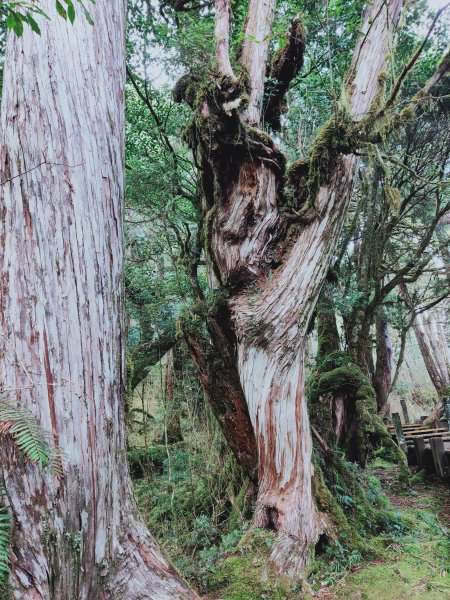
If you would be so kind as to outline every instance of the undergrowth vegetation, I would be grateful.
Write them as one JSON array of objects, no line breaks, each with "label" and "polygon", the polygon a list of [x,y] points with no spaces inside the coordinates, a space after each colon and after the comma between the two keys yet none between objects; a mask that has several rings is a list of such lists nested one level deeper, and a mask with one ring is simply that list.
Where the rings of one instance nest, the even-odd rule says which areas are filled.
[{"label": "undergrowth vegetation", "polygon": [[[343,469],[332,469],[316,447],[316,461],[331,493],[335,511],[346,523],[338,533],[320,537],[308,577],[294,584],[283,582],[271,572],[269,557],[276,533],[251,527],[255,488],[244,475],[223,440],[216,422],[198,392],[188,359],[183,356],[183,377],[177,380],[173,398],[164,397],[164,374],[159,378],[160,384],[150,401],[152,417],[147,420],[146,446],[141,421],[130,428],[129,460],[134,479],[135,496],[148,525],[181,574],[206,598],[228,600],[295,599],[329,590],[338,598],[401,598],[404,590],[419,586],[418,598],[432,599],[445,588],[446,562],[449,550],[447,532],[436,516],[442,499],[429,494],[420,474],[411,479],[413,487],[403,490],[398,483],[398,470],[388,448],[380,448],[373,456],[367,470],[345,461],[337,450],[335,460]],[[179,414],[183,440],[172,444],[154,443],[163,438],[161,431],[174,410]],[[391,583],[382,586],[385,596],[372,595],[381,587],[373,585],[374,571]],[[416,556],[422,547],[428,554],[427,562],[418,565]]]}]

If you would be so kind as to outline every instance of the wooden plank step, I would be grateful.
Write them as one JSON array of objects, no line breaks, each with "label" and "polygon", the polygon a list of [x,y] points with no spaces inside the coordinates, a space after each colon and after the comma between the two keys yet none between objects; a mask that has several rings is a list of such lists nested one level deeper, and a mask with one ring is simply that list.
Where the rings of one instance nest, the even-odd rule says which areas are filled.
[{"label": "wooden plank step", "polygon": [[417,434],[405,434],[405,438],[407,439],[411,439],[417,437],[437,437],[448,438],[450,437],[448,433],[446,432],[432,431],[430,432],[423,433]]},{"label": "wooden plank step", "polygon": [[[408,430],[415,430],[419,429],[430,428],[431,427],[426,427],[422,424],[418,424],[416,425],[402,425],[403,430],[407,431]],[[447,430],[447,424],[445,423],[439,423],[435,428],[440,429]],[[394,425],[389,425],[387,426],[388,430],[396,431]]]},{"label": "wooden plank step", "polygon": [[[444,446],[445,451],[450,454],[450,440],[443,440]],[[426,440],[428,441],[424,441],[424,445],[425,449],[430,450],[431,450],[430,440]],[[411,442],[407,444],[408,449],[414,449],[415,447],[415,442],[411,443]]]},{"label": "wooden plank step", "polygon": [[414,435],[412,436],[418,435],[431,433],[438,432],[436,433],[441,433],[444,431],[434,428],[426,428],[428,429],[423,429],[411,431],[404,431],[404,435]]}]

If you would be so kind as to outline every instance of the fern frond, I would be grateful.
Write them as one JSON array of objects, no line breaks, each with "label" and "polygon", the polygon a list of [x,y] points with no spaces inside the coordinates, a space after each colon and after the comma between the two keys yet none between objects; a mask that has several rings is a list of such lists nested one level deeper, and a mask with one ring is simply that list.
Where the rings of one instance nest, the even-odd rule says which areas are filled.
[{"label": "fern frond", "polygon": [[6,435],[10,435],[15,444],[26,457],[30,461],[38,464],[40,468],[49,465],[53,466],[57,472],[60,470],[61,458],[55,450],[53,450],[48,432],[38,424],[37,420],[31,412],[24,408],[14,406],[5,401],[0,399],[0,438]]},{"label": "fern frond", "polygon": [[2,485],[0,488],[0,590],[7,584],[9,569],[10,551],[10,547],[12,531],[12,518],[7,506],[3,505],[1,501],[1,497],[5,495],[5,491]]}]

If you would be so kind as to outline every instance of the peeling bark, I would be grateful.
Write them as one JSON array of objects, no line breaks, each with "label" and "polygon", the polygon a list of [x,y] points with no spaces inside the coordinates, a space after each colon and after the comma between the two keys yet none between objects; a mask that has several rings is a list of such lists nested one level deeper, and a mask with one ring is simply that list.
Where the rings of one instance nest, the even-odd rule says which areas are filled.
[{"label": "peeling bark", "polygon": [[2,101],[0,166],[1,178],[0,246],[1,258],[1,345],[0,378],[4,392],[31,411],[43,427],[52,433],[54,443],[62,453],[63,473],[61,477],[18,459],[6,444],[0,450],[1,467],[14,520],[11,580],[14,598],[22,600],[165,599],[197,597],[183,583],[143,526],[132,500],[125,454],[122,253],[122,238],[125,24],[125,3],[121,0],[98,2],[90,7],[96,26],[90,26],[80,15],[72,25],[56,17],[53,0],[42,0],[40,6],[53,17],[41,23],[41,36],[26,28],[22,37],[8,36]]},{"label": "peeling bark", "polygon": [[[293,578],[300,577],[320,535],[330,527],[329,517],[317,509],[313,493],[312,441],[305,393],[304,356],[308,326],[340,233],[353,189],[357,161],[352,152],[348,139],[323,165],[322,158],[330,148],[323,148],[323,155],[312,158],[308,168],[316,168],[314,185],[296,192],[309,204],[308,218],[299,220],[289,229],[279,204],[283,182],[283,159],[270,137],[254,128],[260,122],[268,46],[274,9],[272,0],[251,0],[241,60],[250,78],[250,102],[241,119],[236,109],[230,108],[243,94],[243,86],[226,78],[211,82],[211,87],[198,102],[191,138],[195,152],[200,152],[206,204],[209,208],[205,220],[208,259],[214,264],[217,278],[227,290],[230,315],[231,347],[225,346],[227,354],[232,358],[237,349],[237,371],[242,390],[235,398],[240,411],[245,412],[241,403],[246,404],[256,440],[259,487],[255,517],[255,525],[276,529],[278,535],[272,553],[273,563],[280,572]],[[335,141],[334,135],[346,134],[347,119],[353,126],[377,107],[371,107],[379,88],[378,76],[385,67],[403,0],[378,1],[367,9],[345,89],[349,113],[342,122],[331,119],[321,140]],[[201,363],[201,370],[209,372]],[[317,152],[322,150],[318,141]]]},{"label": "peeling bark", "polygon": [[216,55],[219,68],[221,73],[234,79],[236,79],[230,62],[229,53],[229,39],[230,17],[230,0],[217,0],[216,5],[215,33],[216,49]]},{"label": "peeling bark", "polygon": [[[309,551],[326,527],[326,518],[317,511],[312,493],[312,447],[304,384],[304,350],[308,325],[321,286],[325,278],[351,195],[357,158],[351,156],[338,156],[327,184],[321,187],[314,202],[319,216],[299,231],[297,238],[284,255],[282,264],[275,270],[267,269],[268,249],[279,221],[276,174],[267,166],[243,165],[236,186],[228,193],[226,202],[220,201],[215,219],[216,235],[211,242],[219,270],[225,280],[244,263],[258,280],[229,300],[237,338],[240,376],[256,436],[259,459],[259,491],[256,510],[256,524],[274,527],[279,533],[272,557],[280,571],[294,577],[301,573],[309,557]],[[384,68],[389,46],[391,29],[386,22],[387,15],[377,2],[367,13],[362,37],[358,43],[347,87],[351,114],[357,122],[367,113],[378,90],[378,73]],[[240,233],[239,252],[232,253],[223,232],[231,230]],[[389,18],[393,24],[398,22],[401,0],[389,3]],[[253,207],[255,218],[253,227],[245,226],[249,207]]]},{"label": "peeling bark", "polygon": [[252,127],[260,124],[263,102],[267,60],[273,21],[275,10],[276,0],[250,0],[248,12],[248,18],[244,34],[241,62],[249,76],[251,88],[248,106],[244,114],[245,119]]}]

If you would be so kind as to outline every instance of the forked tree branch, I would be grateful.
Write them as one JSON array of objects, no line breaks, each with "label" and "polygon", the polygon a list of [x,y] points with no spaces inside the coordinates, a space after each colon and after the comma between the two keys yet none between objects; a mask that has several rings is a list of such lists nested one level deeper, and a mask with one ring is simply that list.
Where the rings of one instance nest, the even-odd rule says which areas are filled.
[{"label": "forked tree branch", "polygon": [[271,125],[274,130],[280,130],[280,117],[286,111],[285,95],[289,88],[290,84],[300,71],[303,65],[306,36],[306,33],[299,18],[292,20],[288,35],[288,39],[287,44],[276,53],[268,70],[268,75],[269,79],[266,85],[266,95],[267,99],[263,110],[265,122]]}]

